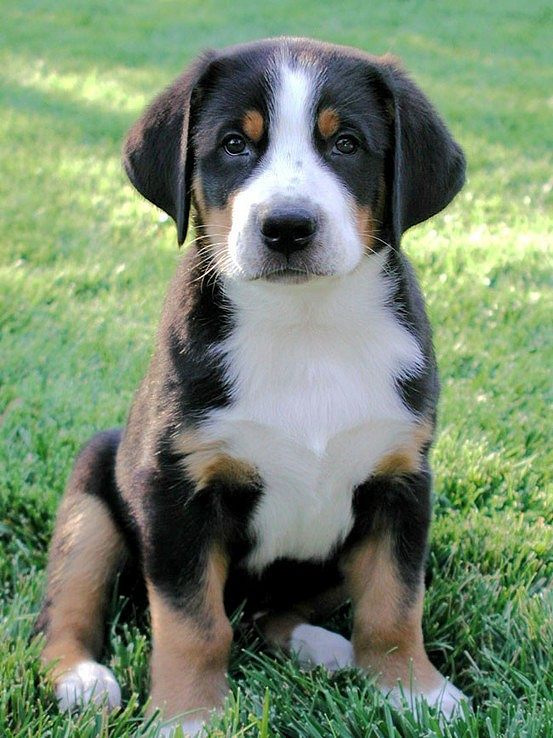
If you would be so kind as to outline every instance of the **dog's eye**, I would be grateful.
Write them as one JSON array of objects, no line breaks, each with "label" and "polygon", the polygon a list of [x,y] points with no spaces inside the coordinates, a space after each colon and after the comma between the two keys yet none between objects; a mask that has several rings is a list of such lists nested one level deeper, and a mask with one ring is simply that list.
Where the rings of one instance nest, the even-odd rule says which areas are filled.
[{"label": "dog's eye", "polygon": [[335,140],[334,148],[337,153],[344,154],[351,154],[355,152],[358,148],[359,144],[357,140],[354,136],[350,135],[341,135]]},{"label": "dog's eye", "polygon": [[245,138],[237,134],[228,134],[223,141],[223,147],[227,153],[233,156],[239,155],[245,152],[246,148],[246,143]]}]

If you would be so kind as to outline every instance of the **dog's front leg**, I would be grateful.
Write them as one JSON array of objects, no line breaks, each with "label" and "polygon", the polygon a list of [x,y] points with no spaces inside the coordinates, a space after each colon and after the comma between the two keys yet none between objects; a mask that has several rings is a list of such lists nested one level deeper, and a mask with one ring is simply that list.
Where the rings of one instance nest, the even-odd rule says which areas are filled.
[{"label": "dog's front leg", "polygon": [[[190,526],[185,532],[177,528],[172,535],[190,535],[186,553],[182,549],[177,538],[171,550],[166,540],[158,542],[157,551],[147,570],[147,580],[152,626],[151,689],[150,712],[159,709],[165,725],[161,735],[170,735],[177,724],[182,725],[185,736],[197,735],[212,712],[222,707],[227,690],[226,674],[233,631],[224,609],[223,592],[227,574],[227,559],[218,543],[201,540],[202,529],[194,531]],[[165,557],[165,565],[160,565]]]},{"label": "dog's front leg", "polygon": [[[184,458],[177,469],[169,467],[162,476],[155,475],[148,479],[144,564],[152,619],[151,694],[150,710],[160,709],[163,719],[183,725],[185,735],[197,735],[212,712],[222,707],[227,691],[226,673],[233,632],[224,607],[224,592],[229,566],[228,549],[244,537],[244,514],[251,508],[259,491],[259,479],[255,470],[244,463],[218,452],[213,445],[196,443],[195,437],[178,438],[178,449]],[[163,735],[170,735],[173,728],[169,726]]]},{"label": "dog's front leg", "polygon": [[[151,691],[150,710],[160,709],[163,719],[182,723],[186,735],[196,735],[212,711],[221,708],[227,691],[226,674],[232,637],[232,629],[223,607],[223,589],[226,576],[226,561],[221,552],[214,548],[206,554],[198,590],[192,593],[169,593],[166,588],[149,579],[148,588],[152,626]],[[173,727],[168,727],[165,732],[168,736]]]},{"label": "dog's front leg", "polygon": [[358,491],[378,500],[371,525],[361,543],[357,544],[347,557],[345,565],[346,580],[354,608],[352,641],[356,663],[377,677],[381,690],[399,706],[403,696],[414,709],[417,696],[437,706],[448,719],[455,713],[463,694],[443,678],[430,662],[424,647],[422,629],[424,586],[424,570],[430,514],[430,475],[422,472],[378,481]]}]

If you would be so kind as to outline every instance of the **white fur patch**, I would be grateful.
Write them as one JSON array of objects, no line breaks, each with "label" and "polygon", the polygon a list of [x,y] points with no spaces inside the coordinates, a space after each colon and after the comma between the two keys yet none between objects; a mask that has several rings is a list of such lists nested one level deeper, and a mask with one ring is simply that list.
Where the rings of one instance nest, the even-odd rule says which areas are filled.
[{"label": "white fur patch", "polygon": [[280,557],[322,560],[348,535],[352,525],[352,490],[369,477],[383,456],[406,444],[415,420],[400,400],[394,380],[420,369],[423,359],[417,342],[393,315],[387,304],[389,285],[382,270],[385,253],[366,257],[360,267],[349,275],[312,281],[300,286],[229,281],[224,288],[235,307],[236,327],[218,351],[223,357],[232,394],[231,405],[212,411],[202,429],[207,439],[222,441],[229,453],[256,466],[264,482],[264,493],[254,513],[252,524],[257,543],[246,564],[256,571]]},{"label": "white fur patch", "polygon": [[170,723],[161,727],[158,733],[159,738],[172,738],[179,727],[181,728],[184,738],[200,738],[200,736],[205,736],[204,728],[205,722],[201,720],[189,719],[190,720],[178,721],[173,721]]},{"label": "white fur patch", "polygon": [[329,671],[334,671],[352,666],[354,658],[352,645],[350,641],[338,634],[317,626],[302,624],[292,630],[290,649],[297,657],[301,665],[305,668],[311,668],[315,666],[323,666]]},{"label": "white fur patch", "polygon": [[470,702],[465,694],[448,681],[445,678],[440,686],[427,692],[419,692],[414,689],[405,689],[399,686],[395,687],[391,690],[382,690],[396,708],[400,708],[406,705],[413,713],[417,714],[418,704],[421,700],[425,701],[429,706],[436,708],[447,721],[452,720],[460,714],[461,704]]},{"label": "white fur patch", "polygon": [[112,672],[106,667],[92,660],[81,661],[74,669],[66,673],[57,681],[55,690],[60,710],[67,711],[86,706],[90,701],[100,706],[105,705],[109,710],[121,705],[121,694],[119,686]]}]

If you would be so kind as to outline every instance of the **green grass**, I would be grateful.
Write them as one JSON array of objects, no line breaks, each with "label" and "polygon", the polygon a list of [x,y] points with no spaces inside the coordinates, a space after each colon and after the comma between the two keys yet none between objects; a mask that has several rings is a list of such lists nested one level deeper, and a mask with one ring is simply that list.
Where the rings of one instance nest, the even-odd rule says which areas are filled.
[{"label": "green grass", "polygon": [[[272,658],[250,631],[237,637],[231,665],[233,699],[212,735],[381,738],[427,736],[545,738],[553,734],[553,513],[551,424],[546,423],[551,397],[551,221],[546,209],[551,206],[551,31],[553,12],[547,0],[458,1],[406,0],[262,3],[245,0],[229,3],[176,1],[68,0],[2,2],[0,36],[1,111],[0,116],[0,320],[2,328],[0,396],[0,576],[2,585],[0,647],[0,735],[4,738],[131,736],[139,727],[147,691],[148,635],[136,623],[113,623],[107,659],[123,686],[125,709],[107,719],[90,710],[78,719],[58,715],[50,688],[41,679],[38,644],[27,642],[44,583],[43,572],[54,513],[77,448],[96,430],[123,423],[135,388],[146,366],[166,284],[178,258],[173,226],[134,194],[122,174],[118,155],[123,134],[145,103],[200,49],[280,33],[308,35],[399,55],[445,116],[469,156],[469,178],[464,191],[446,213],[408,234],[403,245],[418,269],[429,303],[443,379],[440,434],[434,453],[436,508],[430,564],[434,577],[426,600],[425,633],[432,660],[474,699],[474,710],[446,729],[429,710],[416,720],[391,710],[364,677],[350,670],[331,677],[324,672],[302,673],[293,661]],[[339,615],[333,625],[346,630],[348,613]]]}]

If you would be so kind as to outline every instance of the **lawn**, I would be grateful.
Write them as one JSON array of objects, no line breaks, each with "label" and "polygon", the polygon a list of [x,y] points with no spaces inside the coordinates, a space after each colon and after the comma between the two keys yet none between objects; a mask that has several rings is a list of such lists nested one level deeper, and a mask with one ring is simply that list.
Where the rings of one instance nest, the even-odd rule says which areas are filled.
[{"label": "lawn", "polygon": [[[364,677],[354,671],[302,673],[294,662],[269,655],[251,631],[236,638],[231,667],[233,698],[222,721],[213,723],[212,736],[368,737],[465,736],[546,738],[553,735],[553,453],[547,415],[551,400],[552,335],[551,204],[551,37],[553,12],[548,1],[419,0],[260,2],[76,0],[2,2],[0,37],[0,250],[0,321],[2,333],[0,375],[0,578],[2,588],[0,634],[0,737],[5,738],[137,735],[147,691],[148,629],[117,618],[121,603],[114,600],[109,653],[104,656],[123,686],[125,708],[108,719],[89,710],[78,719],[58,714],[51,690],[41,679],[38,644],[28,641],[43,589],[46,554],[56,508],[77,449],[94,431],[123,423],[135,388],[146,367],[166,284],[179,257],[173,225],[132,191],[121,170],[119,152],[123,135],[145,103],[202,48],[284,33],[313,36],[399,55],[440,109],[468,154],[468,185],[447,212],[407,234],[403,246],[414,261],[428,299],[443,382],[439,438],[433,454],[436,498],[425,621],[426,641],[433,661],[473,698],[474,711],[445,728],[430,710],[415,718],[392,711]],[[349,618],[346,610],[332,624],[346,632]]]}]

